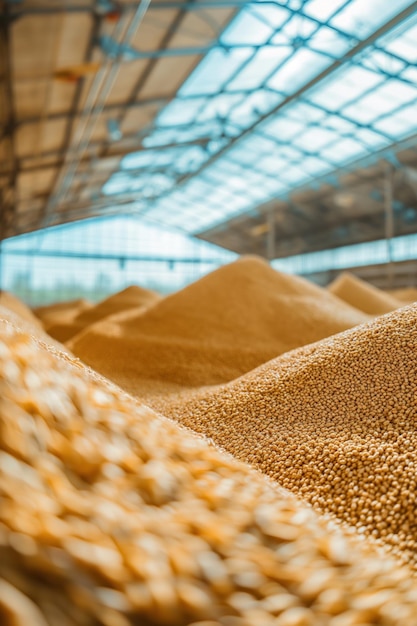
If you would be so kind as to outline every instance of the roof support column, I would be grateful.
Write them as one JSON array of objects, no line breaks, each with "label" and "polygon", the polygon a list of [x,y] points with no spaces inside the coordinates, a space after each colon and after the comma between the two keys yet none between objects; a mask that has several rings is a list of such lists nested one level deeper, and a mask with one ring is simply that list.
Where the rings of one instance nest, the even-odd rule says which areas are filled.
[{"label": "roof support column", "polygon": [[385,216],[385,234],[387,250],[387,269],[386,278],[387,288],[391,289],[393,286],[394,271],[393,250],[393,244],[392,240],[394,236],[394,223],[393,200],[393,174],[391,165],[387,163],[384,182],[384,194]]},{"label": "roof support column", "polygon": [[1,160],[7,164],[7,175],[0,177],[0,241],[13,233],[16,203],[17,183],[17,165],[14,136],[15,128],[15,120],[11,72],[10,35],[10,27],[11,23],[8,5],[0,1],[0,9],[3,13],[3,17],[0,21],[0,150]]}]

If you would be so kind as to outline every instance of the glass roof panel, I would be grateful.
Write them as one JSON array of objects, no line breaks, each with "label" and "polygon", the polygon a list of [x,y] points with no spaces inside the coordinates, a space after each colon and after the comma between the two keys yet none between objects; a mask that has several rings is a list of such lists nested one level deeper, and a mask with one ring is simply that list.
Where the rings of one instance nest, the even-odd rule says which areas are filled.
[{"label": "glass roof panel", "polygon": [[417,64],[417,25],[413,25],[403,33],[398,36],[392,41],[386,44],[386,49],[402,58],[409,63],[413,64]]},{"label": "glass roof panel", "polygon": [[349,102],[356,99],[361,95],[379,84],[383,81],[383,77],[360,66],[344,67],[326,80],[326,81],[315,88],[311,93],[309,97],[310,101],[316,104],[324,106],[327,110],[336,111]]},{"label": "glass roof panel", "polygon": [[334,163],[338,164],[346,162],[356,156],[362,155],[365,151],[362,145],[353,139],[346,138],[321,151],[321,156]]},{"label": "glass roof panel", "polygon": [[238,70],[242,65],[252,54],[251,48],[232,48],[228,50],[216,48],[209,52],[197,68],[186,81],[179,91],[179,96],[188,96],[192,95],[213,94],[219,91],[224,85]]},{"label": "glass roof panel", "polygon": [[354,137],[362,142],[367,146],[373,149],[377,149],[384,145],[390,143],[389,139],[384,135],[367,128],[360,128],[355,132]]},{"label": "glass roof panel", "polygon": [[296,91],[320,72],[330,65],[331,61],[329,58],[319,53],[303,48],[295,52],[290,58],[274,75],[268,82],[268,86],[280,92],[288,94]]},{"label": "glass roof panel", "polygon": [[264,90],[259,90],[243,98],[239,104],[230,112],[229,120],[242,128],[245,128],[259,119],[260,116],[265,114],[283,100],[283,97],[275,93]]},{"label": "glass roof panel", "polygon": [[375,72],[380,72],[387,75],[394,76],[400,73],[406,66],[406,62],[382,51],[377,49],[368,53],[363,61],[363,65]]},{"label": "glass roof panel", "polygon": [[330,18],[345,4],[346,4],[346,0],[332,0],[330,3],[329,0],[311,0],[307,2],[304,10],[306,14],[311,16],[319,20],[324,23]]},{"label": "glass roof panel", "polygon": [[409,103],[417,98],[417,86],[414,88],[398,80],[392,79],[387,81],[381,86],[374,91],[363,97],[358,103],[346,108],[344,111],[347,115],[364,123],[368,123],[391,111],[393,111],[402,105]]},{"label": "glass roof panel", "polygon": [[271,25],[268,26],[265,20],[260,19],[256,12],[245,8],[238,15],[224,33],[221,38],[221,43],[225,45],[243,44],[254,45],[260,45],[266,43],[270,38],[274,31]]},{"label": "glass roof panel", "polygon": [[271,135],[282,141],[286,141],[291,139],[301,132],[306,126],[300,121],[294,120],[284,115],[283,115],[268,122],[262,126],[262,131],[268,135]]},{"label": "glass roof panel", "polygon": [[267,46],[258,50],[252,60],[242,68],[236,77],[228,83],[226,89],[232,91],[240,89],[254,89],[259,88],[268,77],[289,57],[292,52],[291,47],[271,47]]},{"label": "glass roof panel", "polygon": [[412,4],[412,0],[372,0],[352,0],[334,17],[330,20],[330,24],[360,38],[364,38],[402,10]]},{"label": "glass roof panel", "polygon": [[229,114],[231,109],[239,103],[243,101],[244,96],[237,94],[221,93],[206,100],[196,118],[196,122],[206,122],[209,120],[218,120],[220,121],[226,118]]},{"label": "glass roof panel", "polygon": [[409,66],[402,72],[401,77],[410,82],[414,84],[417,84],[417,66]]},{"label": "glass roof panel", "polygon": [[110,195],[134,192],[140,192],[137,197],[145,197],[143,198],[154,197],[170,188],[175,184],[175,179],[162,173],[156,173],[152,175],[130,176],[126,174],[116,173],[106,183],[103,188],[104,195]]},{"label": "glass roof panel", "polygon": [[[393,27],[370,45],[354,51],[353,47],[413,2],[408,0],[317,0],[255,0],[241,9],[179,90],[176,96],[160,113],[142,142],[144,149],[122,159],[121,172],[127,175],[130,169],[139,170],[144,179],[163,174],[173,183],[147,204],[146,215],[169,213],[169,220],[190,232],[199,232],[243,212],[250,212],[263,201],[296,189],[322,175],[329,175],[374,151],[394,143],[416,130],[417,70],[412,64],[417,60],[417,16]],[[105,188],[122,193],[136,184],[139,198],[143,184],[136,171],[134,177],[112,175]],[[156,177],[152,193],[163,182]],[[327,69],[330,75],[318,78]]]},{"label": "glass roof panel", "polygon": [[388,134],[394,140],[415,132],[417,128],[417,121],[416,108],[415,104],[400,109],[399,111],[378,121],[374,125],[376,129]]},{"label": "glass roof panel", "polygon": [[184,162],[189,162],[197,160],[203,161],[207,158],[207,154],[201,146],[191,145],[182,146],[157,150],[158,149],[152,149],[131,153],[122,159],[121,166],[122,170],[136,169],[140,169],[148,167],[153,167],[151,168],[172,166],[173,169],[177,169],[177,167],[183,167]]},{"label": "glass roof panel", "polygon": [[302,166],[305,171],[312,175],[319,175],[329,170],[329,163],[325,162],[320,158],[312,156],[307,156],[309,157],[304,158],[302,162]]},{"label": "glass roof panel", "polygon": [[351,37],[344,36],[334,31],[330,28],[323,26],[308,39],[308,45],[311,49],[328,54],[333,57],[337,58],[349,50],[353,45],[353,41]]},{"label": "glass roof panel", "polygon": [[337,133],[327,129],[319,127],[313,127],[301,134],[298,138],[294,140],[294,145],[307,152],[316,152],[320,150],[325,146],[334,141],[340,138]]},{"label": "glass roof panel", "polygon": [[319,27],[315,22],[307,17],[300,14],[294,14],[291,20],[286,23],[276,34],[272,40],[272,43],[279,45],[291,45],[295,48],[303,43],[311,37],[311,36]]},{"label": "glass roof panel", "polygon": [[223,124],[218,120],[209,120],[211,121],[199,124],[194,123],[192,126],[188,125],[180,125],[167,129],[161,128],[161,130],[157,129],[143,139],[142,144],[144,147],[149,148],[165,146],[176,143],[181,144],[185,142],[189,142],[194,140],[209,139],[213,137],[218,137],[221,133],[223,129]]},{"label": "glass roof panel", "polygon": [[205,98],[187,99],[177,98],[169,103],[159,115],[157,119],[157,124],[160,126],[172,126],[182,124],[191,123],[199,110],[206,100]]},{"label": "glass roof panel", "polygon": [[248,9],[251,13],[271,25],[276,30],[283,25],[286,20],[291,16],[290,12],[285,8],[276,4],[266,3],[261,2],[257,4],[251,4]]}]

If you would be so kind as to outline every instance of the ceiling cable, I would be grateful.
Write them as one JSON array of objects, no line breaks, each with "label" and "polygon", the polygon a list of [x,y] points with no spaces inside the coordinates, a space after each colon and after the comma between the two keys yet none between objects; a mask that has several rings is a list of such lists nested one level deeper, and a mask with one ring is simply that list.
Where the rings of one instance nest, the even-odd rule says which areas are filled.
[{"label": "ceiling cable", "polygon": [[[88,147],[99,116],[103,111],[106,101],[119,72],[123,56],[119,54],[114,62],[109,61],[99,72],[95,79],[88,95],[85,111],[82,115],[84,122],[82,131],[77,133],[76,146],[71,146],[67,152],[62,170],[60,174],[56,192],[51,195],[46,208],[43,227],[48,226],[52,218],[53,210],[60,200],[65,200],[78,168],[79,163]],[[142,0],[139,4],[132,19],[125,33],[122,37],[120,44],[129,45],[143,19],[152,0]],[[114,37],[118,39],[124,27],[119,20],[114,32]]]}]

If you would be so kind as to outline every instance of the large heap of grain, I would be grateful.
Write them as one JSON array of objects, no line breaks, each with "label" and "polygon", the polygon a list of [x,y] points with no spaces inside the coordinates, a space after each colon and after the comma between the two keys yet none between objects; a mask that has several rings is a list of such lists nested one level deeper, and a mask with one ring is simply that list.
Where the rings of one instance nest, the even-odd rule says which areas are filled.
[{"label": "large heap of grain", "polygon": [[33,326],[40,328],[41,324],[37,318],[28,306],[21,300],[9,292],[0,289],[0,306],[5,308],[12,312],[20,318],[24,320]]},{"label": "large heap of grain", "polygon": [[0,324],[0,621],[4,626],[276,626],[350,626],[359,625],[414,626],[417,609],[417,583],[411,572],[368,543],[318,517],[310,508],[260,474],[222,454],[205,442],[104,384],[39,346],[34,339],[14,331],[9,324]]},{"label": "large heap of grain", "polygon": [[331,335],[365,321],[368,317],[324,290],[299,277],[282,274],[271,268],[265,261],[255,257],[246,257],[221,268],[182,290],[162,300],[143,314],[125,315],[121,318],[111,318],[89,327],[68,344],[71,350],[85,362],[132,393],[145,393],[149,389],[172,385],[192,386],[209,385],[229,381],[284,352]]},{"label": "large heap of grain", "polygon": [[417,289],[414,287],[409,287],[405,288],[397,289],[388,291],[389,294],[402,302],[407,303],[411,303],[417,301]]},{"label": "large heap of grain", "polygon": [[341,334],[295,351],[268,363],[238,380],[217,388],[190,393],[188,397],[154,400],[154,407],[209,438],[241,460],[249,462],[292,491],[305,498],[321,511],[329,512],[366,533],[382,540],[415,564],[417,560],[417,521],[415,499],[417,482],[417,304],[409,306]]},{"label": "large heap of grain", "polygon": [[4,291],[0,293],[0,319],[11,324],[20,329],[32,335],[45,344],[52,346],[61,351],[68,352],[67,348],[50,337],[44,330],[39,320],[23,302],[11,294]]},{"label": "large heap of grain", "polygon": [[46,330],[53,325],[61,323],[69,323],[73,321],[75,317],[87,309],[93,306],[91,302],[83,298],[61,302],[35,308],[33,312],[41,321]]},{"label": "large heap of grain", "polygon": [[50,335],[61,342],[65,342],[90,325],[102,319],[122,311],[127,311],[131,309],[142,311],[159,300],[160,296],[156,293],[136,285],[133,285],[109,297],[92,307],[87,307],[77,313],[74,317],[67,319],[57,319],[54,324],[49,324],[47,330]]},{"label": "large heap of grain", "polygon": [[329,291],[357,309],[371,315],[379,315],[391,312],[405,304],[391,295],[362,280],[350,273],[344,272],[332,283],[328,287]]}]

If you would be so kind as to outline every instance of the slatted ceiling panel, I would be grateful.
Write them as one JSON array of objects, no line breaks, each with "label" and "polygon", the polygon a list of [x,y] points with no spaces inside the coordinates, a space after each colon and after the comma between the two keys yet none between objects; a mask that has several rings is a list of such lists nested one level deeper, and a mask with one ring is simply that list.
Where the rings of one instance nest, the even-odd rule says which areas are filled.
[{"label": "slatted ceiling panel", "polygon": [[18,157],[24,157],[43,152],[58,151],[62,148],[65,134],[66,126],[65,120],[61,119],[51,120],[45,122],[41,134],[39,123],[22,124],[16,131],[15,135],[16,151]]},{"label": "slatted ceiling panel", "polygon": [[36,80],[40,77],[44,77],[54,65],[54,58],[56,34],[62,19],[61,15],[48,15],[42,16],[32,15],[23,17],[13,22],[11,29],[11,58],[13,75],[15,80],[27,79]]},{"label": "slatted ceiling panel", "polygon": [[[107,120],[105,116],[100,116],[95,119],[94,125],[92,125],[92,130],[91,134],[90,147],[99,142],[104,142],[108,140]],[[73,137],[76,133],[78,129],[74,128]]]},{"label": "slatted ceiling panel", "polygon": [[8,147],[5,139],[0,139],[0,176],[2,171],[7,168]]},{"label": "slatted ceiling panel", "polygon": [[120,158],[118,157],[107,156],[99,159],[95,162],[94,170],[97,172],[107,172],[116,168],[120,162]]},{"label": "slatted ceiling panel", "polygon": [[28,199],[40,193],[47,193],[48,190],[53,181],[54,177],[56,173],[56,169],[53,168],[35,173],[27,173],[19,174],[17,182],[19,199]]},{"label": "slatted ceiling panel", "polygon": [[[145,106],[137,108],[132,108],[128,110],[121,125],[121,129],[124,134],[130,134],[138,132],[151,124],[158,112],[160,107],[154,106]],[[138,140],[136,140],[136,147],[138,144]]]},{"label": "slatted ceiling panel", "polygon": [[16,154],[18,158],[30,157],[34,152],[34,146],[37,145],[38,127],[38,123],[31,123],[29,124],[23,124],[18,127],[15,132],[15,144]]},{"label": "slatted ceiling panel", "polygon": [[[201,56],[195,55],[186,55],[184,56],[165,57],[157,60],[150,74],[138,95],[138,99],[162,96],[170,96],[178,90],[199,61],[201,60]],[[220,9],[215,11],[208,10],[203,11],[208,18],[206,22],[198,12],[192,12],[184,14],[175,32],[170,38],[167,44],[168,49],[204,46],[216,39],[219,33],[214,31],[210,21],[215,21],[220,31],[232,15],[233,11]],[[149,13],[149,19],[157,18],[160,23],[165,11],[152,11],[152,4]]]},{"label": "slatted ceiling panel", "polygon": [[138,100],[143,99],[162,96],[163,97],[169,97],[178,90],[201,57],[189,55],[190,56],[166,58],[158,60],[154,67],[141,91],[137,96]]},{"label": "slatted ceiling panel", "polygon": [[119,103],[122,105],[129,100],[135,83],[143,73],[147,66],[147,61],[143,60],[135,60],[124,63],[120,66],[118,74],[114,83],[114,86],[107,99],[107,104],[115,104]]},{"label": "slatted ceiling panel", "polygon": [[62,82],[54,80],[51,84],[47,105],[47,111],[49,115],[57,113],[66,113],[69,111],[69,107],[74,97],[76,90],[76,85],[74,84]]},{"label": "slatted ceiling panel", "polygon": [[[88,74],[83,79],[82,86],[82,90],[79,104],[77,109],[79,113],[80,112],[84,111],[87,105],[88,94],[89,94],[96,76],[93,74]],[[101,66],[102,60],[102,55],[98,51],[94,51],[92,58],[92,62],[98,62]],[[67,102],[68,107],[71,107],[72,101]]]},{"label": "slatted ceiling panel", "polygon": [[137,31],[132,39],[131,46],[140,50],[156,50],[160,47],[168,29],[173,25],[179,13],[177,9],[172,9],[152,11],[152,2],[142,22],[142,26]]},{"label": "slatted ceiling panel", "polygon": [[61,22],[58,27],[59,31],[59,36],[58,53],[56,61],[57,68],[64,68],[74,64],[79,64],[84,62],[93,26],[93,21],[92,16],[86,13],[64,13],[61,17]]},{"label": "slatted ceiling panel", "polygon": [[[137,32],[135,36],[132,40],[132,47],[141,50],[157,50],[161,45],[167,29],[171,26],[179,11],[169,10],[166,11],[154,11],[153,17],[145,16],[142,27]],[[134,87],[148,67],[149,60],[135,60],[120,63],[119,70],[114,85],[107,100],[109,104],[128,101],[132,96],[132,92]]]},{"label": "slatted ceiling panel", "polygon": [[23,79],[14,82],[13,86],[14,102],[14,106],[15,114],[20,118],[29,118],[39,116],[42,114],[45,99],[46,79],[31,80],[27,79]]},{"label": "slatted ceiling panel", "polygon": [[171,39],[169,47],[204,46],[217,39],[232,16],[234,11],[233,9],[203,9],[205,10],[189,12],[185,15],[178,29]]}]

